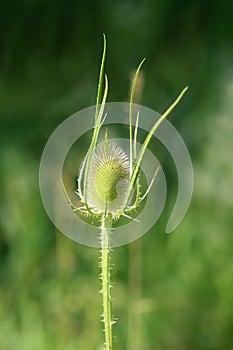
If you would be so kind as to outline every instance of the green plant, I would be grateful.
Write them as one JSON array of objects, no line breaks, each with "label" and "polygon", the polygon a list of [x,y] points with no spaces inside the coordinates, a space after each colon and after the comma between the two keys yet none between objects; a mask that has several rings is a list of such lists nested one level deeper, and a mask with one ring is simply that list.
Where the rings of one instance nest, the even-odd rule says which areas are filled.
[{"label": "green plant", "polygon": [[89,148],[86,156],[81,166],[78,178],[78,188],[76,192],[83,206],[77,207],[73,204],[69,197],[64,185],[63,187],[66,198],[73,210],[78,212],[82,215],[95,217],[99,220],[101,232],[100,236],[101,248],[101,271],[103,311],[103,317],[105,336],[105,349],[109,350],[113,349],[112,333],[112,326],[114,322],[112,318],[111,303],[111,298],[110,254],[111,248],[110,241],[112,226],[113,222],[124,216],[130,219],[135,220],[130,216],[133,211],[138,208],[149,192],[155,178],[156,173],[144,194],[140,194],[140,168],[146,151],[150,141],[154,133],[159,126],[179,102],[189,87],[186,87],[172,104],[160,117],[154,124],[148,133],[139,151],[136,149],[138,126],[139,115],[137,115],[136,125],[133,131],[132,120],[132,109],[137,79],[142,65],[145,59],[139,64],[132,82],[130,98],[129,123],[129,130],[130,152],[129,158],[123,149],[108,139],[107,129],[103,141],[99,143],[99,134],[106,117],[104,111],[108,90],[108,80],[106,75],[104,75],[104,69],[106,54],[106,39],[104,35],[104,45],[99,77],[96,102],[96,106],[94,130]]}]

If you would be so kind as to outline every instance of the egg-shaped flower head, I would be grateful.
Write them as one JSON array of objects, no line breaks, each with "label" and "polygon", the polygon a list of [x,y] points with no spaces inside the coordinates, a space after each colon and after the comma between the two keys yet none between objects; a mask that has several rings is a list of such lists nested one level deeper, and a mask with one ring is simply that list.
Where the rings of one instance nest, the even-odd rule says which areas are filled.
[{"label": "egg-shaped flower head", "polygon": [[95,212],[100,214],[105,212],[113,215],[114,216],[121,210],[125,201],[130,181],[130,162],[127,155],[123,149],[111,141],[106,140],[97,145],[92,157],[90,164],[90,169],[87,178],[87,205]]}]

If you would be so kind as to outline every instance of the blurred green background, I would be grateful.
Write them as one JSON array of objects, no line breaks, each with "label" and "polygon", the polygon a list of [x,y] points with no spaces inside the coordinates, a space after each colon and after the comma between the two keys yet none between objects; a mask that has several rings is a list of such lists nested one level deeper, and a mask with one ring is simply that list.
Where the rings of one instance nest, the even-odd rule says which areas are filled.
[{"label": "blurred green background", "polygon": [[233,264],[232,256],[233,240],[232,232],[233,222],[233,166],[231,153],[233,148],[233,102],[232,39],[233,35],[232,16],[233,4],[232,0],[182,1],[163,0],[127,1],[21,0],[1,0],[0,13],[0,187],[1,191],[0,214],[0,349],[5,350],[100,349],[103,341],[102,325],[100,321],[101,308],[98,250],[76,244],[57,231],[48,218],[41,202],[38,184],[38,169],[43,148],[52,131],[67,117],[78,110],[94,104],[102,45],[102,32],[106,33],[108,46],[106,70],[110,81],[109,101],[126,101],[128,97],[129,76],[144,56],[148,58],[143,68],[144,86],[141,103],[162,113],[184,86],[190,85],[189,92],[169,118],[182,136],[191,154],[195,175],[195,185],[191,206],[181,225],[169,236],[163,232],[173,205],[177,189],[175,168],[170,169],[171,158],[165,156],[163,163],[168,173],[169,194],[166,208],[159,221],[144,237],[130,245],[115,249],[112,254],[114,289],[114,313],[120,321],[114,327],[115,349],[140,350],[200,349],[211,350],[228,350],[233,348]]}]

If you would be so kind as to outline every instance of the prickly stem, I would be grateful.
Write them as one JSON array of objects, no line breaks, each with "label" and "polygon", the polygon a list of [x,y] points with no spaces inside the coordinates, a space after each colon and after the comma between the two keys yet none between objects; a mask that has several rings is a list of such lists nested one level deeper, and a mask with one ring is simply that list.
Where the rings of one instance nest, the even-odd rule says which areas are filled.
[{"label": "prickly stem", "polygon": [[103,317],[105,337],[105,350],[113,350],[112,331],[112,323],[113,325],[112,316],[111,295],[110,288],[111,290],[110,261],[110,238],[112,226],[112,220],[110,216],[105,213],[102,218],[101,227],[101,270],[102,268],[101,274],[102,288],[101,293],[102,291],[103,313]]}]

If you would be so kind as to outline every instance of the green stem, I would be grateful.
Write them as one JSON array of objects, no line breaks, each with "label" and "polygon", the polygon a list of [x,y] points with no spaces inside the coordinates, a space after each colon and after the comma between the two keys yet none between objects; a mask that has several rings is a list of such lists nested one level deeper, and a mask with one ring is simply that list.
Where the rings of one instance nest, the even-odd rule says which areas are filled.
[{"label": "green stem", "polygon": [[113,350],[112,333],[112,324],[113,324],[112,320],[111,299],[111,295],[110,290],[111,286],[110,275],[110,238],[112,226],[112,219],[107,215],[103,215],[102,219],[101,230],[101,265],[102,271],[101,275],[102,285],[102,290],[103,312],[103,317],[105,337],[105,350]]}]

